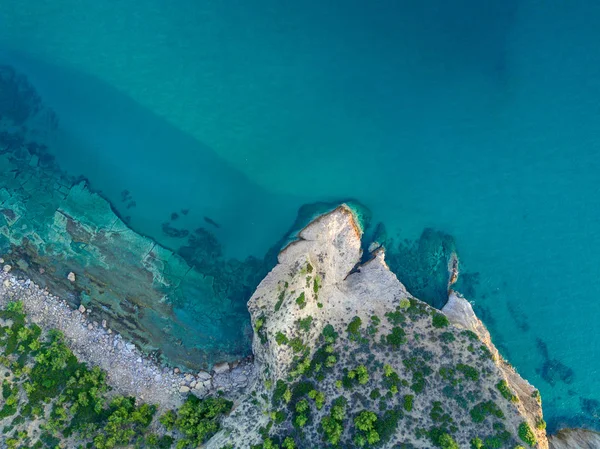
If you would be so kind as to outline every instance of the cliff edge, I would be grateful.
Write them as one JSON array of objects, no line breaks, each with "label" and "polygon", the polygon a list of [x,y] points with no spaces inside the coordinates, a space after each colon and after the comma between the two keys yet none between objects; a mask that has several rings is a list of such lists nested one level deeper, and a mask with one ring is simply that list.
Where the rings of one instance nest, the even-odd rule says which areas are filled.
[{"label": "cliff edge", "polygon": [[253,391],[223,422],[223,429],[208,442],[208,448],[314,448],[318,447],[447,448],[548,447],[539,393],[502,359],[491,341],[489,334],[466,300],[452,291],[448,303],[441,312],[413,297],[386,266],[384,249],[376,249],[367,262],[361,264],[361,231],[349,209],[342,206],[309,224],[279,255],[277,266],[261,282],[248,304],[255,332],[253,346],[258,377]]}]

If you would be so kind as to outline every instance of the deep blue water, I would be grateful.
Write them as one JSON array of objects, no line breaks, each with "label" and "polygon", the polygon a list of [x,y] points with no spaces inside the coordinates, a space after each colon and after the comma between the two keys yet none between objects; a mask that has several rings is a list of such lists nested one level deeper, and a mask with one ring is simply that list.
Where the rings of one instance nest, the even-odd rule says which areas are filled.
[{"label": "deep blue water", "polygon": [[[300,204],[354,197],[372,210],[374,221],[383,222],[390,236],[414,239],[428,226],[454,235],[465,269],[479,274],[470,297],[508,360],[543,393],[546,420],[554,427],[564,423],[600,427],[600,343],[598,339],[600,243],[600,98],[600,3],[589,0],[574,2],[444,0],[318,1],[196,2],[192,0],[95,2],[84,0],[36,1],[0,2],[0,60],[23,70],[60,119],[59,133],[51,136],[51,148],[64,170],[86,176],[138,230],[173,248],[180,243],[162,232],[161,226],[173,212],[189,208],[189,214],[179,218],[176,226],[194,228],[207,216],[221,226],[213,229],[228,255],[241,258],[251,254],[261,256],[290,226]],[[127,209],[120,197],[127,188],[137,207]]]}]

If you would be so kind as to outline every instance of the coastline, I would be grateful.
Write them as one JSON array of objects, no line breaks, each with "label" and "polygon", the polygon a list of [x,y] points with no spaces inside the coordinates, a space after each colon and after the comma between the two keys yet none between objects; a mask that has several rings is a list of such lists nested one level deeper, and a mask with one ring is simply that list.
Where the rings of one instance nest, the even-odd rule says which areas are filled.
[{"label": "coastline", "polygon": [[110,324],[105,321],[96,321],[96,315],[93,309],[72,309],[66,301],[53,294],[46,289],[42,289],[29,279],[23,279],[10,273],[13,268],[9,265],[3,265],[0,275],[0,307],[5,307],[9,301],[21,301],[28,318],[32,322],[37,324],[46,332],[51,329],[57,329],[64,334],[67,344],[79,360],[93,366],[97,366],[107,372],[107,380],[115,394],[131,395],[144,402],[156,404],[160,411],[175,408],[182,404],[186,394],[190,392],[201,398],[221,390],[233,398],[243,394],[244,390],[252,383],[254,376],[254,368],[251,357],[232,363],[225,362],[215,365],[211,371],[184,372],[179,369],[161,365],[145,355],[132,343],[110,328]]},{"label": "coastline", "polygon": [[[16,276],[10,265],[4,265],[0,271],[0,307],[5,307],[8,301],[21,300],[29,320],[39,325],[46,331],[53,328],[64,333],[68,345],[80,361],[99,367],[107,372],[107,381],[115,393],[134,396],[141,402],[156,404],[159,411],[176,408],[182,404],[187,394],[191,393],[201,398],[222,391],[230,398],[242,401],[256,385],[259,375],[260,362],[250,357],[230,364],[226,362],[215,365],[211,372],[184,373],[180,369],[163,366],[146,356],[131,343],[110,328],[110,323],[99,319],[94,310],[83,307],[72,309],[67,301],[36,285],[33,281]],[[496,356],[509,383],[522,398],[530,398],[533,387],[514,370],[497,352],[483,323],[478,319],[467,301],[458,294],[449,289],[449,303],[441,310],[455,324],[474,331]],[[600,434],[587,429],[562,429],[553,435],[547,435],[550,449],[596,449],[600,441]],[[346,206],[342,205],[332,211],[313,220],[312,228],[324,220],[327,215],[339,213],[344,216],[351,216],[351,226],[347,234],[351,240],[360,240],[361,235],[360,228],[355,222],[356,218]],[[280,264],[293,257],[298,245],[303,241],[317,241],[319,236],[308,226],[303,229],[300,239],[284,248],[279,255]],[[383,248],[379,248],[372,252],[372,259],[354,268],[360,271],[377,259],[385,267]],[[452,286],[458,273],[458,261],[449,268]],[[546,437],[545,430],[540,430],[539,436]],[[530,410],[521,410],[523,416],[528,415]],[[69,273],[69,281],[76,281]],[[0,258],[0,266],[5,262]],[[339,229],[346,232],[340,224]],[[261,284],[259,288],[267,288]],[[525,408],[531,408],[524,403]]]}]

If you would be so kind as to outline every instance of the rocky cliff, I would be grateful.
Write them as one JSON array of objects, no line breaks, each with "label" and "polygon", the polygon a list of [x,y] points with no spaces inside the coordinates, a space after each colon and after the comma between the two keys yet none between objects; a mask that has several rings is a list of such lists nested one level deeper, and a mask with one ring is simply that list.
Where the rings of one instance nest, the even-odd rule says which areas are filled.
[{"label": "rocky cliff", "polygon": [[322,447],[449,448],[548,447],[539,393],[503,360],[492,343],[489,334],[465,299],[451,291],[448,303],[441,312],[413,297],[387,267],[383,248],[375,250],[368,261],[362,263],[361,232],[349,208],[340,207],[314,221],[299,233],[299,238],[280,253],[277,266],[262,281],[248,304],[255,333],[253,347],[258,378],[254,390],[223,422],[223,428],[207,445],[211,448],[311,448]]}]

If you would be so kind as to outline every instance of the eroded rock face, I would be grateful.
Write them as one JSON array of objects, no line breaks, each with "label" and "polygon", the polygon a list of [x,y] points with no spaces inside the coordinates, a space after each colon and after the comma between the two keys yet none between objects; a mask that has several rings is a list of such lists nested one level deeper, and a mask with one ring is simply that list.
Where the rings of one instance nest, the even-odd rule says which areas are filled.
[{"label": "eroded rock face", "polygon": [[500,354],[492,342],[489,332],[482,322],[476,316],[470,303],[457,292],[450,291],[448,303],[443,307],[442,311],[455,326],[469,330],[475,333],[493,355],[500,372],[518,399],[515,405],[521,414],[531,426],[532,431],[536,434],[537,440],[541,442],[539,447],[547,447],[545,429],[538,429],[536,425],[543,419],[539,391],[519,375],[516,371]]},{"label": "eroded rock face", "polygon": [[564,429],[549,438],[549,445],[550,449],[595,449],[600,448],[600,433],[584,429]]},{"label": "eroded rock face", "polygon": [[539,448],[548,448],[545,432],[536,428],[542,417],[537,391],[501,359],[482,323],[475,316],[469,303],[457,294],[452,294],[443,314],[411,296],[386,265],[383,248],[376,250],[369,261],[361,265],[361,232],[350,210],[340,207],[310,223],[299,235],[299,240],[291,244],[280,253],[277,265],[260,284],[248,304],[255,333],[253,347],[258,378],[253,394],[240,403],[223,424],[224,429],[209,442],[208,447],[217,449],[229,445],[242,449],[272,441],[281,443],[292,438],[297,448],[327,447],[329,441],[344,447],[356,447],[377,441],[384,447],[429,448],[454,442],[459,448],[469,447],[473,439],[496,439],[504,447],[527,446],[519,436],[519,428],[528,427]]}]

